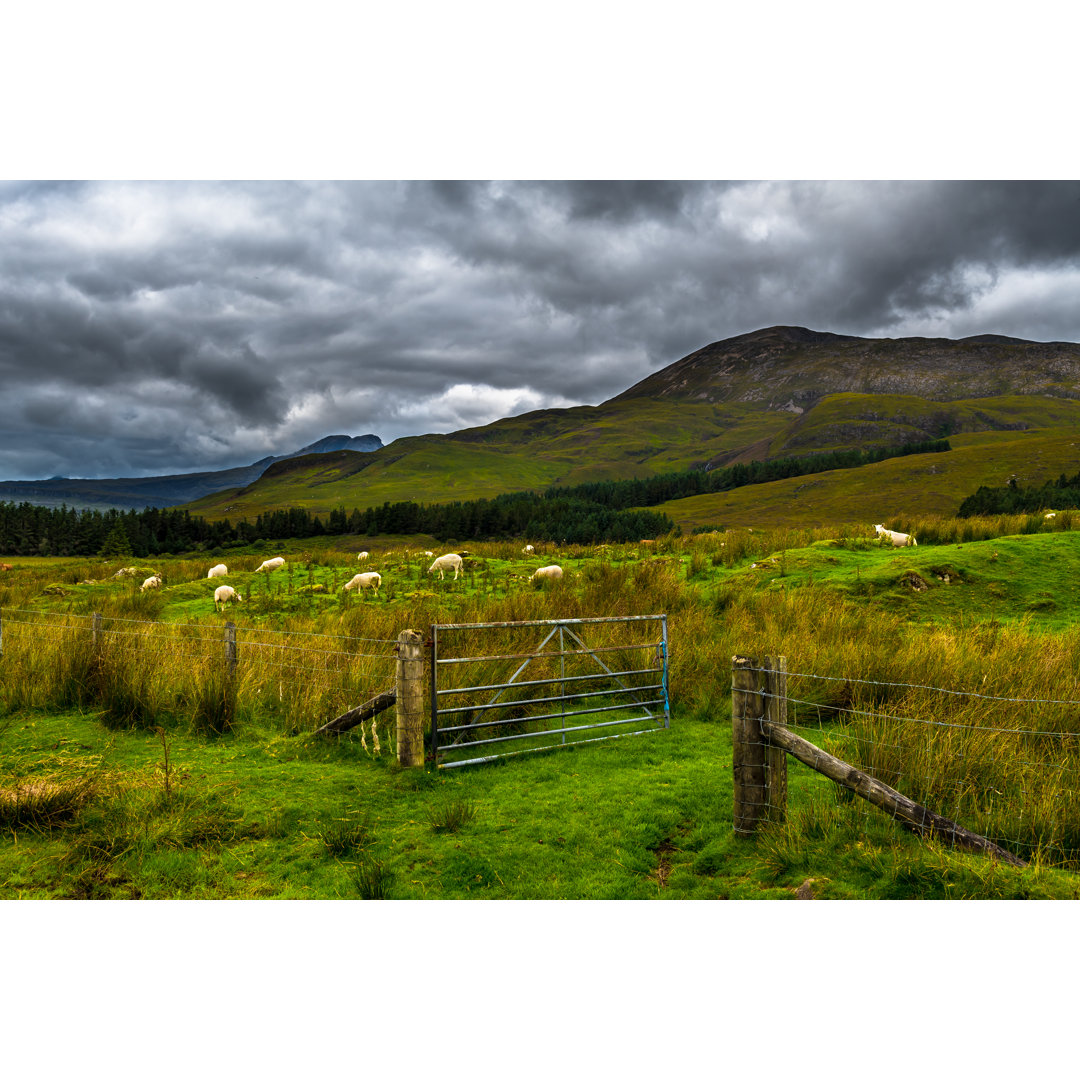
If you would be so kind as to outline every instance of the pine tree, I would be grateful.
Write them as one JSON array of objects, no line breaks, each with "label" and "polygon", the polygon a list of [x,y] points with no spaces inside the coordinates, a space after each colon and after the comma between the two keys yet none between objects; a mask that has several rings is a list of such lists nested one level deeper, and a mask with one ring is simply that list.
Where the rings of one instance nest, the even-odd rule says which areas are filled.
[{"label": "pine tree", "polygon": [[122,520],[118,517],[98,553],[99,556],[132,556],[132,550],[130,541]]}]

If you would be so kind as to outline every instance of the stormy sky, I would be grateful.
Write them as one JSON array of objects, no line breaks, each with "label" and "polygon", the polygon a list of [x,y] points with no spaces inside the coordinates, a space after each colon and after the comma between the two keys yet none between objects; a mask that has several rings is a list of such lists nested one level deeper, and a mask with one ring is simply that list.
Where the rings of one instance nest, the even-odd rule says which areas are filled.
[{"label": "stormy sky", "polygon": [[382,439],[458,429],[534,409],[599,403],[706,343],[780,323],[866,336],[1003,334],[1038,340],[1080,341],[1080,183],[1066,182],[625,181],[610,182],[3,182],[0,186],[0,478],[143,475],[227,467],[298,448],[327,434],[378,434]]}]

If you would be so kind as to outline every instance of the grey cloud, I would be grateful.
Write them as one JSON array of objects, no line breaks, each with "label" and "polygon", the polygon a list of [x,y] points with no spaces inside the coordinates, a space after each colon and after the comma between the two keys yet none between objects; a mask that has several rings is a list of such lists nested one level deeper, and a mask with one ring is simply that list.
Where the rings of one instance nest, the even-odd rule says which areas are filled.
[{"label": "grey cloud", "polygon": [[[408,183],[0,184],[0,472],[11,478],[40,476],[42,463],[68,475],[142,474],[241,465],[265,453],[288,451],[335,430],[376,431],[386,440],[554,403],[597,403],[708,342],[781,322],[853,334],[1005,334],[1046,339],[1080,339],[1072,287],[1080,270],[1080,185],[1073,183],[899,183],[602,181]],[[463,401],[450,388],[475,387]],[[98,440],[78,442],[96,424]]]}]

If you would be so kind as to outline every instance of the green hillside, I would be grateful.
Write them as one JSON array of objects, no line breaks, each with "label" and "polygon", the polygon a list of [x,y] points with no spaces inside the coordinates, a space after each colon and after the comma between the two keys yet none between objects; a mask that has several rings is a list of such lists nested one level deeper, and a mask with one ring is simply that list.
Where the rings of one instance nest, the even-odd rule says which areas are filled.
[{"label": "green hillside", "polygon": [[1068,399],[1018,396],[935,404],[907,395],[832,395],[801,416],[743,404],[722,406],[642,399],[596,407],[536,413],[461,432],[403,439],[369,455],[349,452],[310,456],[276,464],[248,488],[220,493],[190,504],[189,509],[212,520],[250,518],[271,510],[296,506],[324,515],[339,506],[362,509],[388,502],[411,501],[435,503],[491,497],[499,493],[590,481],[645,477],[682,469],[858,447],[897,445],[948,434],[955,451],[920,464],[921,456],[672,503],[660,508],[684,527],[757,520],[760,513],[776,523],[786,514],[807,525],[859,519],[902,507],[924,514],[953,514],[962,499],[981,485],[1003,483],[1013,472],[1026,484],[1077,471],[1076,441],[1080,438],[1080,402]]},{"label": "green hillside", "polygon": [[504,492],[605,479],[625,479],[695,467],[721,455],[733,459],[756,443],[764,447],[790,425],[793,415],[747,404],[721,406],[665,401],[638,400],[634,402],[531,413],[447,435],[432,435],[401,439],[371,454],[345,452],[309,456],[275,464],[256,482],[243,489],[233,489],[187,504],[190,510],[211,519],[250,517],[267,510],[296,506],[323,514],[340,505],[360,509],[397,501],[445,502],[489,497]]},{"label": "green hillside", "polygon": [[1080,463],[1080,430],[1074,428],[1013,432],[985,432],[950,436],[951,452],[896,458],[855,469],[833,471],[663,503],[652,509],[666,514],[685,530],[701,527],[739,527],[764,528],[788,525],[824,527],[841,523],[874,523],[954,515],[961,500],[982,485],[1000,487],[1014,474],[1023,486],[1038,485],[1057,478],[1062,472],[1073,474]]},{"label": "green hillside", "polygon": [[539,411],[448,434],[403,438],[373,453],[342,452],[301,457],[273,464],[257,482],[188,503],[190,510],[211,519],[250,519],[271,510],[301,508],[324,516],[337,507],[362,510],[388,502],[442,503],[492,497],[501,493],[588,482],[650,477],[661,473],[847,449],[881,448],[951,438],[957,454],[921,467],[907,459],[861,469],[719,496],[705,496],[665,509],[684,525],[753,520],[758,513],[822,524],[902,512],[951,514],[974,489],[1056,462],[1059,471],[1076,472],[1067,433],[1080,432],[1080,346],[1062,342],[1038,343],[991,336],[963,339],[863,339],[788,327],[774,327],[706,346],[598,406]]}]

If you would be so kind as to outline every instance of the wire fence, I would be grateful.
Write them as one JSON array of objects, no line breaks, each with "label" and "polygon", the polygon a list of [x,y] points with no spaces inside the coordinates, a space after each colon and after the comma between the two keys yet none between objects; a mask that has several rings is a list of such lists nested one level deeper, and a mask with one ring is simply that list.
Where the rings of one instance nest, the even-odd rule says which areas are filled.
[{"label": "wire fence", "polygon": [[[892,682],[787,672],[786,725],[829,753],[925,807],[986,838],[1027,862],[1037,857],[1045,863],[1080,869],[1080,791],[1075,779],[1080,771],[1080,699],[1015,697],[906,682]],[[842,788],[835,789],[851,811],[881,821],[881,812]]]},{"label": "wire fence", "polygon": [[[312,731],[364,700],[395,686],[396,640],[346,635],[225,625],[224,632],[206,623],[178,623],[5,608],[0,611],[0,689],[10,705],[33,707],[56,705],[98,706],[130,726],[151,726],[168,715],[198,716],[220,696],[232,716],[254,716],[292,732]],[[376,719],[359,732],[365,747],[368,733],[379,743]]]}]

